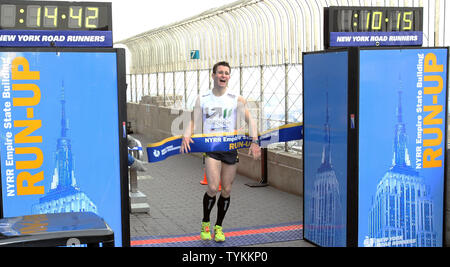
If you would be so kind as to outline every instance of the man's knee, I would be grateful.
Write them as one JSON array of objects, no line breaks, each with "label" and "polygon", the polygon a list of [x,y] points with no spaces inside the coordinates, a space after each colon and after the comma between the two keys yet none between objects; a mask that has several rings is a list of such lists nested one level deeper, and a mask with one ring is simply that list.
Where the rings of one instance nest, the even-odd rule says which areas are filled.
[{"label": "man's knee", "polygon": [[219,187],[215,185],[209,184],[208,185],[208,195],[212,197],[213,196],[218,192],[218,189]]},{"label": "man's knee", "polygon": [[231,193],[231,184],[222,184],[221,189],[221,195],[225,197],[229,197]]},{"label": "man's knee", "polygon": [[210,196],[214,195],[219,191],[220,185],[220,179],[214,180],[216,179],[208,179],[208,191],[210,195]]}]

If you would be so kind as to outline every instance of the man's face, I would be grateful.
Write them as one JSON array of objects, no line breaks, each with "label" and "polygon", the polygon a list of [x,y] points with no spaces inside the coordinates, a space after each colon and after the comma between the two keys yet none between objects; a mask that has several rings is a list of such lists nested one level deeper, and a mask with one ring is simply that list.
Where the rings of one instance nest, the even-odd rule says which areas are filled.
[{"label": "man's face", "polygon": [[230,78],[230,69],[226,66],[219,65],[216,70],[216,73],[214,73],[213,72],[212,77],[214,81],[214,87],[219,88],[219,89],[226,88],[229,80]]}]

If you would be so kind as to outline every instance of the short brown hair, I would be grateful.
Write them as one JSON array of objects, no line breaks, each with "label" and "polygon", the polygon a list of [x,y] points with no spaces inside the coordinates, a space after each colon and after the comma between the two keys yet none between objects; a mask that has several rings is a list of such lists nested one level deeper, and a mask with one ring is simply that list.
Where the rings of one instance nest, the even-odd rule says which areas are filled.
[{"label": "short brown hair", "polygon": [[228,62],[224,61],[219,61],[221,62],[217,62],[213,67],[213,72],[215,75],[218,66],[225,66],[229,68],[231,74],[231,68]]}]

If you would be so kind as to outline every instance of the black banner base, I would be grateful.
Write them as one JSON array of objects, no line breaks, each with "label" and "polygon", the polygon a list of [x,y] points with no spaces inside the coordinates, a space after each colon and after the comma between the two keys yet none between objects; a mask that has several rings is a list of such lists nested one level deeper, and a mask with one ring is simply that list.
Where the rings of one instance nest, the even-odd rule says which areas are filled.
[{"label": "black banner base", "polygon": [[264,187],[270,185],[266,182],[262,181],[254,183],[246,183],[245,185],[249,186],[250,187]]}]

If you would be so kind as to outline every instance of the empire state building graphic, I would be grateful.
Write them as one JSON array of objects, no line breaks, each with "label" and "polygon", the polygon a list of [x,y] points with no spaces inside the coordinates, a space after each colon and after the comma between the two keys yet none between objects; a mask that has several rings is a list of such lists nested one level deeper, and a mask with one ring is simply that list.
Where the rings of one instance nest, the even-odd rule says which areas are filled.
[{"label": "empire state building graphic", "polygon": [[74,160],[72,154],[71,140],[68,136],[68,120],[66,119],[65,106],[64,83],[62,86],[61,111],[61,135],[57,140],[55,155],[55,166],[50,189],[44,196],[39,199],[39,203],[33,205],[32,210],[33,215],[34,214],[72,212],[92,212],[97,213],[97,207],[84,192],[81,191],[76,182],[75,175]]},{"label": "empire state building graphic", "polygon": [[339,183],[332,163],[331,142],[331,128],[329,123],[328,100],[328,92],[326,95],[326,119],[324,125],[321,163],[317,170],[311,195],[310,213],[311,223],[309,227],[311,237],[310,239],[319,245],[328,247],[345,246],[345,235],[343,206],[341,205]]},{"label": "empire state building graphic", "polygon": [[407,147],[407,135],[406,126],[403,120],[402,103],[402,92],[398,91],[398,103],[396,115],[397,119],[394,132],[392,165],[386,172],[377,185],[375,195],[372,199],[372,203],[368,215],[368,234],[364,240],[364,246],[379,246],[406,247],[426,246],[429,247],[437,246],[437,236],[433,224],[433,207],[432,194],[429,187],[424,183],[424,179],[411,165],[410,159]]}]

